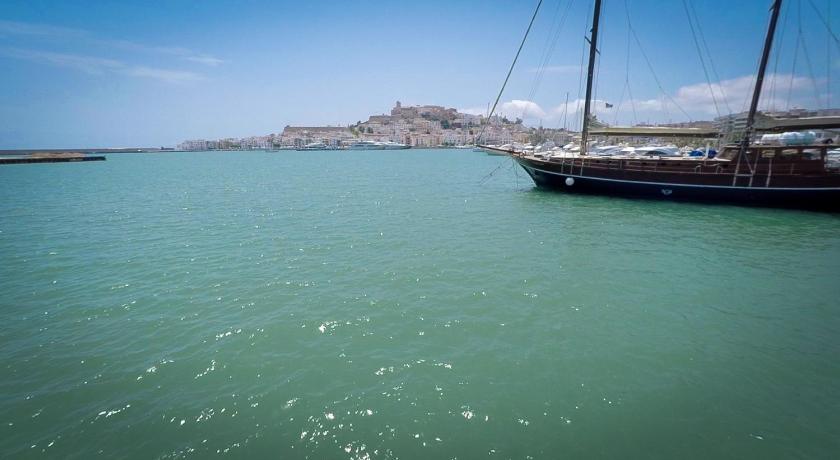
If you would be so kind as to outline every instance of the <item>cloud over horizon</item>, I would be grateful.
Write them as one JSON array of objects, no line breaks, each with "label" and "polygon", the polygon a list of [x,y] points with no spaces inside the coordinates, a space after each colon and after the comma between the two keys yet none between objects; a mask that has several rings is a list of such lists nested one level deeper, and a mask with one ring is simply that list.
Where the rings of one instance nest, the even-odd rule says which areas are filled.
[{"label": "cloud over horizon", "polygon": [[170,83],[180,83],[203,79],[201,75],[193,72],[149,67],[140,65],[133,65],[117,60],[89,56],[16,48],[0,48],[0,56],[56,66],[70,68],[92,75],[100,75],[109,73],[134,77],[150,78]]},{"label": "cloud over horizon", "polygon": [[[662,123],[695,120],[708,120],[731,113],[738,113],[747,110],[756,75],[745,75],[713,83],[694,83],[682,86],[672,93],[654,98],[627,100],[592,100],[593,112],[601,119],[609,123],[630,124],[636,122],[657,122]],[[765,79],[759,110],[782,110],[795,107],[823,107],[829,95],[818,91],[825,81],[789,74],[768,74]],[[532,101],[515,99],[499,104],[495,113],[510,118],[521,118],[531,125],[542,122],[545,127],[562,121],[566,111],[570,126],[579,126],[584,103],[582,99],[570,100],[566,109],[565,103],[547,109]],[[478,115],[486,115],[486,108],[467,108],[460,111]]]},{"label": "cloud over horizon", "polygon": [[[215,67],[227,62],[210,54],[196,52],[187,48],[176,46],[151,46],[128,40],[118,39],[99,38],[87,30],[53,26],[51,25],[0,20],[0,36],[40,36],[63,44],[70,40],[86,44],[92,44],[114,49],[146,54],[171,56],[187,62],[199,64],[210,67]],[[146,66],[137,64],[136,68],[142,70],[133,73],[149,76],[156,75],[167,81],[182,81],[193,79],[198,75],[193,72],[177,71],[160,69],[156,72],[143,72],[142,69],[155,70]],[[99,60],[108,61],[109,59],[91,56],[75,56],[89,60]],[[67,62],[75,59],[67,58],[55,60]],[[64,54],[45,51],[40,54]]]}]

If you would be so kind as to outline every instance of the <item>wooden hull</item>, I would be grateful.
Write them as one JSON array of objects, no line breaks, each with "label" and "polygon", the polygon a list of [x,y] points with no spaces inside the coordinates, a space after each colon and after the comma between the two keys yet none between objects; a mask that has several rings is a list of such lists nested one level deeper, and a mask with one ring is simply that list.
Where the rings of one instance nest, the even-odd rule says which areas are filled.
[{"label": "wooden hull", "polygon": [[746,205],[840,211],[840,175],[815,175],[811,177],[772,177],[773,181],[768,181],[766,176],[756,176],[752,178],[739,176],[736,181],[734,174],[697,174],[669,172],[615,170],[586,167],[582,170],[571,165],[519,156],[514,158],[532,178],[537,186],[567,192],[584,193],[643,198],[741,204]]}]

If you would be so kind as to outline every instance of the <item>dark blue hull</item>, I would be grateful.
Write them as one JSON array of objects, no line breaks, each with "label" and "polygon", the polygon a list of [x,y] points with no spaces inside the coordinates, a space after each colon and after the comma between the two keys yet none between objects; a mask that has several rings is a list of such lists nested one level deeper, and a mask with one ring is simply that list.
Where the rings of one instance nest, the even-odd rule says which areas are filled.
[{"label": "dark blue hull", "polygon": [[544,163],[531,161],[527,158],[514,157],[539,187],[567,192],[667,200],[676,200],[715,203],[726,203],[757,206],[840,211],[840,187],[774,187],[689,184],[672,181],[658,181],[650,180],[642,181],[599,177],[587,174],[578,174],[549,170]]}]

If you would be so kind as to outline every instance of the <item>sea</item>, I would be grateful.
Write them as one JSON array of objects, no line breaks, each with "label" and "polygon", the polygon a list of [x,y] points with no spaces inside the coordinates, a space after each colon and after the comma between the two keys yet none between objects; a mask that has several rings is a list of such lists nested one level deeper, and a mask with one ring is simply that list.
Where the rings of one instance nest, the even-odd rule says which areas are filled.
[{"label": "sea", "polygon": [[411,150],[400,151],[206,152],[108,155],[106,162],[0,166],[0,457],[7,459],[164,459],[187,458],[375,459],[634,459],[837,459],[840,444],[840,214],[572,195],[539,190],[511,159],[467,150]]}]

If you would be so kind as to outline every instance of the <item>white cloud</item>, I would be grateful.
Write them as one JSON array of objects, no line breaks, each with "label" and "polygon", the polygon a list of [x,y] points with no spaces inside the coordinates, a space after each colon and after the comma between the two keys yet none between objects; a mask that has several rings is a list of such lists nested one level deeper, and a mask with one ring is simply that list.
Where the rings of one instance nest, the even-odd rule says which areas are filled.
[{"label": "white cloud", "polygon": [[[626,124],[635,121],[664,122],[688,120],[683,109],[691,120],[709,120],[721,115],[741,112],[748,109],[755,81],[755,75],[746,75],[710,84],[711,91],[708,83],[696,83],[683,86],[667,96],[661,95],[655,98],[618,101],[593,101],[593,113],[603,120],[612,123]],[[783,110],[790,106],[807,107],[822,106],[827,98],[826,94],[820,94],[819,102],[814,95],[814,85],[824,85],[824,82],[805,77],[788,74],[769,74],[765,78],[759,109],[764,110]],[[569,117],[580,117],[583,105],[583,100],[569,101]],[[562,117],[564,105],[560,104],[549,111],[549,119]],[[639,120],[634,120],[633,107]],[[605,107],[607,102],[613,104],[612,108]]]},{"label": "white cloud", "polygon": [[190,56],[185,58],[189,61],[195,62],[214,67],[219,65],[225,63],[225,61],[211,56],[200,55],[196,56]]},{"label": "white cloud", "polygon": [[34,24],[10,21],[4,20],[0,20],[0,35],[44,35],[60,37],[77,36],[82,36],[87,35],[87,32],[82,30],[38,24]]},{"label": "white cloud", "polygon": [[532,101],[520,100],[515,99],[510,101],[502,103],[497,109],[497,113],[504,116],[527,119],[536,118],[542,118],[546,116],[546,112],[536,103]]},{"label": "white cloud", "polygon": [[[527,120],[537,120],[546,117],[547,113],[536,103],[532,101],[520,100],[515,99],[510,101],[499,103],[493,115],[498,115],[507,117],[511,119],[520,118]],[[473,107],[458,109],[460,112],[475,115],[480,115],[487,116],[488,108]]]},{"label": "white cloud", "polygon": [[169,55],[191,62],[214,67],[227,62],[223,60],[207,54],[198,53],[187,48],[168,46],[150,46],[127,40],[117,39],[102,39],[96,38],[89,32],[85,30],[60,27],[48,25],[0,20],[0,35],[35,35],[65,41],[69,39],[75,39],[87,43],[118,49],[145,53]]},{"label": "white cloud", "polygon": [[[680,112],[673,103],[677,104],[695,119],[708,118],[719,114],[736,113],[747,109],[756,79],[755,75],[748,75],[713,83],[698,83],[679,87],[670,99],[664,98],[634,101],[641,110]],[[790,105],[813,105],[819,103],[814,98],[812,91],[816,82],[810,78],[788,74],[770,74],[765,77],[760,105],[761,109],[775,108],[782,109],[788,106],[788,92],[791,96]]]},{"label": "white cloud", "polygon": [[191,72],[132,65],[116,60],[87,56],[17,48],[0,48],[0,56],[3,56],[62,67],[72,68],[89,74],[98,75],[109,73],[142,78],[149,78],[172,83],[179,83],[202,79],[201,75]]},{"label": "white cloud", "polygon": [[129,76],[151,78],[171,83],[179,83],[203,79],[201,75],[187,71],[171,70],[141,66],[132,66],[124,69],[122,73]]},{"label": "white cloud", "polygon": [[[711,91],[708,83],[695,83],[683,86],[667,96],[660,95],[656,98],[628,100],[623,101],[598,99],[592,101],[592,112],[601,120],[608,123],[622,125],[637,122],[672,122],[692,120],[711,120],[718,116],[718,111],[723,115],[747,110],[755,80],[755,75],[746,75],[713,83]],[[825,81],[789,74],[769,74],[765,78],[760,106],[760,110],[782,110],[792,107],[807,107],[824,106],[829,95],[820,92],[818,101],[815,95],[815,84],[818,90],[825,88]],[[523,118],[526,123],[533,126],[539,123],[548,127],[562,127],[565,113],[567,126],[573,129],[579,129],[584,105],[583,99],[571,99],[566,107],[563,103],[544,110],[537,102],[515,99],[499,104],[495,113],[512,119]],[[467,113],[487,116],[487,107],[476,107],[458,110]],[[674,104],[676,103],[687,113],[688,117]]]},{"label": "white cloud", "polygon": [[58,66],[71,68],[91,74],[102,74],[108,71],[113,71],[121,69],[126,66],[122,63],[115,60],[68,54],[16,48],[0,48],[0,56],[3,56]]},{"label": "white cloud", "polygon": [[457,110],[461,113],[462,113],[474,115],[478,115],[487,116],[488,109],[484,108],[477,107],[473,107],[471,108],[462,108]]}]

